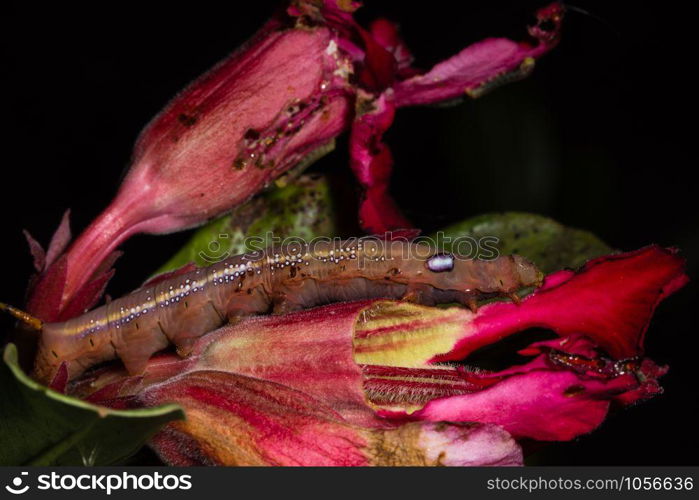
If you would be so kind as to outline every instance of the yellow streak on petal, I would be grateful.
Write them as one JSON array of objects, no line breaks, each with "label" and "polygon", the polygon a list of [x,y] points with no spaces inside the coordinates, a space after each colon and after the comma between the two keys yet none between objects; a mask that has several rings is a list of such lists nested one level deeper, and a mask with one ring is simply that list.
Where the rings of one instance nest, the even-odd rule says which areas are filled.
[{"label": "yellow streak on petal", "polygon": [[355,328],[354,347],[354,358],[357,363],[390,366],[413,367],[423,367],[436,355],[449,351],[463,334],[464,327],[473,315],[470,311],[455,307],[446,309],[422,306],[405,302],[382,301],[374,304],[360,314]]}]

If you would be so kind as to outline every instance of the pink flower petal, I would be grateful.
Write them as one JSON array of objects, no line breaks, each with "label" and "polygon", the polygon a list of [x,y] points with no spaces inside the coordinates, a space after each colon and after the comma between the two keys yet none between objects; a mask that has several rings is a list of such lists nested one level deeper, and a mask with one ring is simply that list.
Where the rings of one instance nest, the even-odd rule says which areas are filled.
[{"label": "pink flower petal", "polygon": [[116,198],[103,214],[90,225],[68,250],[66,282],[58,309],[63,308],[89,279],[101,262],[124,240],[137,233],[164,233],[197,225],[248,199],[253,194],[317,149],[327,144],[349,126],[349,92],[344,91],[352,65],[337,50],[332,51],[334,36],[328,28],[270,30],[269,25],[243,50],[237,52],[192,84],[168,105],[143,131],[135,147],[133,162]]},{"label": "pink flower petal", "polygon": [[[438,64],[426,74],[413,77],[398,83],[394,86],[396,107],[431,103],[463,97],[465,94],[476,97],[501,84],[526,76],[533,67],[536,58],[540,57],[551,49],[557,44],[564,8],[557,2],[537,11],[537,25],[530,28],[530,35],[535,38],[537,44],[519,43],[505,38],[492,38],[473,44],[451,58]],[[550,22],[553,28],[547,31],[543,29]]]},{"label": "pink flower petal", "polygon": [[433,463],[449,466],[516,466],[523,465],[522,451],[510,435],[498,426],[475,424],[464,424],[437,422],[430,425],[426,422],[421,422],[420,448],[424,450],[428,464]]},{"label": "pink flower petal", "polygon": [[569,371],[535,370],[524,374],[511,376],[483,391],[430,401],[424,408],[414,413],[412,418],[436,421],[446,420],[487,422],[499,425],[518,438],[526,437],[541,440],[569,440],[595,429],[605,418],[612,398],[638,386],[633,374],[608,380],[587,379]]}]

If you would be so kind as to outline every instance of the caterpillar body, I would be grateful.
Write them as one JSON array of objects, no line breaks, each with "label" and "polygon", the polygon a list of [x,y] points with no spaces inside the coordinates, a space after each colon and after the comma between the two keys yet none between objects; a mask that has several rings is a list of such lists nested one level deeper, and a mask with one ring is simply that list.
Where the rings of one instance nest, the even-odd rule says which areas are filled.
[{"label": "caterpillar body", "polygon": [[[402,299],[428,305],[456,302],[474,307],[477,300],[500,295],[512,295],[521,288],[541,285],[542,275],[535,266],[520,256],[501,256],[491,260],[475,260],[438,252],[426,244],[368,238],[343,241],[323,241],[311,246],[307,244],[292,244],[229,258],[218,263],[165,279],[156,284],[144,287],[73,319],[58,323],[42,323],[32,318],[41,334],[34,370],[35,379],[46,383],[52,381],[62,362],[66,363],[70,380],[100,362],[119,358],[131,374],[141,373],[151,355],[174,343],[180,355],[187,355],[196,339],[224,324],[246,316],[267,313],[279,314],[333,302],[375,298]],[[30,322],[19,310],[3,306],[25,322]]]}]

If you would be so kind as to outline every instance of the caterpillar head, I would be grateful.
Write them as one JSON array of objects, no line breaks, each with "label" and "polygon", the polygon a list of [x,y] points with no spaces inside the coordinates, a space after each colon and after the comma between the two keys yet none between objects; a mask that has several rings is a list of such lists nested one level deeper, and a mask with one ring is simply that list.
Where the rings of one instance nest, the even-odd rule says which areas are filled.
[{"label": "caterpillar head", "polygon": [[521,286],[526,287],[535,286],[533,287],[538,287],[542,285],[544,277],[544,273],[539,270],[532,262],[525,258],[518,255],[513,255],[512,258],[516,276],[518,276]]},{"label": "caterpillar head", "polygon": [[543,280],[543,275],[534,264],[519,255],[503,256],[490,260],[483,260],[461,257],[448,253],[439,252],[425,259],[424,265],[427,271],[426,279],[431,284],[439,288],[457,290],[464,292],[479,291],[485,293],[511,293],[523,288],[534,286],[539,287]]}]

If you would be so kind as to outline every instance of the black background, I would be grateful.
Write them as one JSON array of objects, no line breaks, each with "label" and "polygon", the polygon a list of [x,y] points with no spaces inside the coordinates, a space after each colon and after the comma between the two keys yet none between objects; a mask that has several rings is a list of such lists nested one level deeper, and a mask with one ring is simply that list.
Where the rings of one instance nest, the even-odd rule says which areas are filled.
[{"label": "black background", "polygon": [[[575,5],[593,14],[569,13],[560,47],[540,61],[531,78],[455,107],[402,109],[387,137],[397,159],[393,190],[401,205],[416,224],[429,231],[471,215],[500,210],[534,211],[594,232],[614,247],[630,250],[653,242],[680,247],[687,258],[690,277],[696,276],[699,247],[696,187],[690,173],[690,133],[695,134],[693,111],[695,19],[676,2],[665,8],[660,2],[595,2],[577,0]],[[274,2],[56,2],[50,5],[26,2],[7,5],[2,17],[3,113],[4,131],[0,201],[3,278],[0,300],[20,304],[32,265],[20,230],[27,228],[41,241],[46,243],[65,209],[71,208],[75,233],[99,213],[116,190],[138,132],[174,93],[246,39],[272,13]],[[649,331],[647,350],[656,361],[670,364],[663,396],[611,417],[599,430],[572,443],[555,444],[540,451],[531,461],[542,464],[697,464],[697,459],[696,284],[692,283],[660,307]],[[426,68],[470,43],[495,34],[521,38],[532,13],[543,1],[436,2],[371,2],[357,14],[363,23],[381,14],[399,21],[419,66]],[[139,236],[128,242],[110,291],[114,296],[134,288],[186,240],[186,233],[163,237]],[[346,176],[347,154],[343,144],[313,168]]]}]

